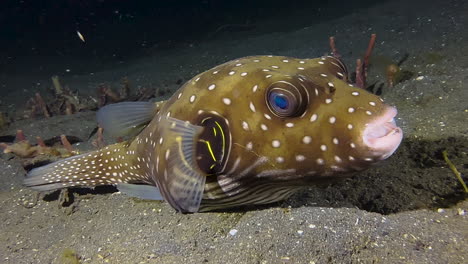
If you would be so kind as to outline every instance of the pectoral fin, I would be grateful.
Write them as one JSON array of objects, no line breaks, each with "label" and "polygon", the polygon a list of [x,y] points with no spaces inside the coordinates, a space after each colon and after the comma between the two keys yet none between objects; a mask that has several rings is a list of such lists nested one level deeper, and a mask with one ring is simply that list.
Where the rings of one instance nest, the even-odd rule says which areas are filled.
[{"label": "pectoral fin", "polygon": [[196,146],[198,142],[198,136],[203,132],[203,127],[192,125],[190,123],[169,117],[162,119],[158,127],[159,133],[164,140],[162,147],[163,153],[160,154],[160,158],[164,160],[162,165],[164,169],[159,168],[158,178],[158,186],[165,199],[177,210],[183,212],[198,212],[205,187],[206,174],[199,169],[196,160]]}]

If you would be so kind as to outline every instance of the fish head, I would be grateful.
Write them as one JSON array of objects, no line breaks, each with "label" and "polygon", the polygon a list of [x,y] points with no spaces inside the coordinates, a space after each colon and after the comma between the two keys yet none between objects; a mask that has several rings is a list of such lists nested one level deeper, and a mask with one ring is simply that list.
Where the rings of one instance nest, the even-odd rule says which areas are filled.
[{"label": "fish head", "polygon": [[[255,104],[256,113],[246,111],[245,120],[253,119],[247,115],[256,114],[260,117],[256,123],[258,130],[266,142],[257,155],[266,157],[275,163],[274,167],[286,171],[294,169],[297,174],[328,175],[365,169],[371,165],[390,156],[398,147],[402,139],[402,130],[396,125],[395,118],[397,114],[396,108],[385,104],[381,98],[363,89],[354,86],[345,79],[348,74],[345,66],[341,61],[333,57],[324,57],[310,60],[291,60],[280,65],[286,68],[284,72],[280,68],[270,71],[270,77],[259,86],[251,102],[262,102]],[[297,71],[287,70],[289,66]]]},{"label": "fish head", "polygon": [[387,158],[395,151],[402,139],[402,130],[395,125],[396,109],[383,103],[379,97],[348,83],[346,68],[339,59],[331,57],[312,59],[300,59],[276,56],[257,56],[243,58],[225,63],[198,75],[188,82],[168,100],[146,130],[154,138],[152,142],[159,142],[158,148],[146,143],[146,151],[154,159],[157,184],[166,200],[175,208],[181,211],[198,211],[201,199],[216,201],[212,208],[235,206],[242,204],[267,203],[280,200],[288,196],[299,183],[320,181],[324,178],[347,176],[350,172],[364,169],[378,161]]}]

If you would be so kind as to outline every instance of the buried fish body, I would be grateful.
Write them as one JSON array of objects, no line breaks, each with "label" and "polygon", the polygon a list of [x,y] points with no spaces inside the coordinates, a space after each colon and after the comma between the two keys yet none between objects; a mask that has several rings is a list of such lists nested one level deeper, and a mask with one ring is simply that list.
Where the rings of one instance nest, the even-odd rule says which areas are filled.
[{"label": "buried fish body", "polygon": [[313,59],[301,59],[277,56],[257,56],[243,58],[225,63],[198,75],[184,85],[168,101],[156,103],[143,102],[121,103],[107,106],[98,111],[98,121],[105,131],[111,131],[116,136],[121,136],[133,128],[148,123],[133,140],[108,146],[100,150],[73,157],[32,170],[25,180],[25,185],[40,191],[44,191],[75,186],[93,186],[116,183],[118,189],[124,193],[145,199],[164,199],[175,209],[182,212],[206,211],[252,204],[265,204],[285,199],[299,188],[322,181],[347,176],[352,172],[364,169],[378,161],[387,158],[396,150],[402,139],[402,131],[395,123],[396,109],[383,103],[379,97],[347,82],[348,71],[340,60],[330,56]]}]

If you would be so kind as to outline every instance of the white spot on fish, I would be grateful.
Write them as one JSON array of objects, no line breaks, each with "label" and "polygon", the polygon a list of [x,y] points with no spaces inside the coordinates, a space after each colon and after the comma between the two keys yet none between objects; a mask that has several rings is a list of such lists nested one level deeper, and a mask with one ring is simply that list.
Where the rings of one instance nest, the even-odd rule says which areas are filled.
[{"label": "white spot on fish", "polygon": [[272,146],[275,148],[279,148],[281,144],[279,140],[273,140],[272,142]]},{"label": "white spot on fish", "polygon": [[246,121],[242,121],[242,126],[244,130],[248,131],[249,130],[249,126],[247,122]]},{"label": "white spot on fish", "polygon": [[315,122],[316,121],[318,117],[317,114],[313,114],[310,119],[310,122]]},{"label": "white spot on fish", "polygon": [[251,102],[250,101],[249,108],[250,108],[252,112],[256,112],[256,109],[253,103]]},{"label": "white spot on fish", "polygon": [[255,85],[254,87],[253,85],[252,92],[256,93],[255,92],[257,91],[258,87],[258,85]]},{"label": "white spot on fish", "polygon": [[250,151],[251,150],[253,149],[253,143],[252,142],[248,142],[246,145],[246,149]]},{"label": "white spot on fish", "polygon": [[261,124],[260,126],[262,130],[267,131],[268,129],[268,128],[265,124]]},{"label": "white spot on fish", "polygon": [[216,85],[215,84],[211,84],[208,88],[209,91],[210,89],[210,91],[215,89]]},{"label": "white spot on fish", "polygon": [[340,157],[335,155],[334,158],[336,162],[341,162],[342,160]]},{"label": "white spot on fish", "polygon": [[296,157],[296,161],[301,162],[305,160],[305,156],[303,155],[296,155],[295,159]]},{"label": "white spot on fish", "polygon": [[336,121],[336,117],[332,116],[329,118],[329,123],[332,124],[334,124]]},{"label": "white spot on fish", "polygon": [[242,72],[241,75],[243,77],[247,75],[249,73],[245,72]]},{"label": "white spot on fish", "polygon": [[232,76],[233,75],[235,74],[235,71],[230,71],[228,74]]},{"label": "white spot on fish", "polygon": [[292,128],[290,127],[294,127],[294,123],[289,122],[289,123],[284,124],[286,125],[286,127]]},{"label": "white spot on fish", "polygon": [[224,104],[229,105],[231,104],[231,100],[228,98],[223,98],[222,100]]},{"label": "white spot on fish", "polygon": [[304,136],[302,140],[303,143],[306,144],[310,144],[312,140],[313,139],[309,136]]},{"label": "white spot on fish", "polygon": [[326,151],[327,150],[327,146],[325,145],[321,145],[320,148],[322,151]]},{"label": "white spot on fish", "polygon": [[348,113],[352,113],[356,110],[352,107],[349,107],[348,109]]},{"label": "white spot on fish", "polygon": [[195,101],[196,97],[196,95],[192,95],[189,100],[191,104],[192,103]]}]

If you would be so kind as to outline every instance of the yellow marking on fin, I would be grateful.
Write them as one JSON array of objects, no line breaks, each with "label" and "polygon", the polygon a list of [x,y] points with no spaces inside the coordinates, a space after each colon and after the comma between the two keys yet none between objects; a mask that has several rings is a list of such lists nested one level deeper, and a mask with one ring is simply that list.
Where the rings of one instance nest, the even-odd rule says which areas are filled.
[{"label": "yellow marking on fin", "polygon": [[216,129],[217,128],[213,127],[213,131],[215,138],[217,134],[217,133]]}]

